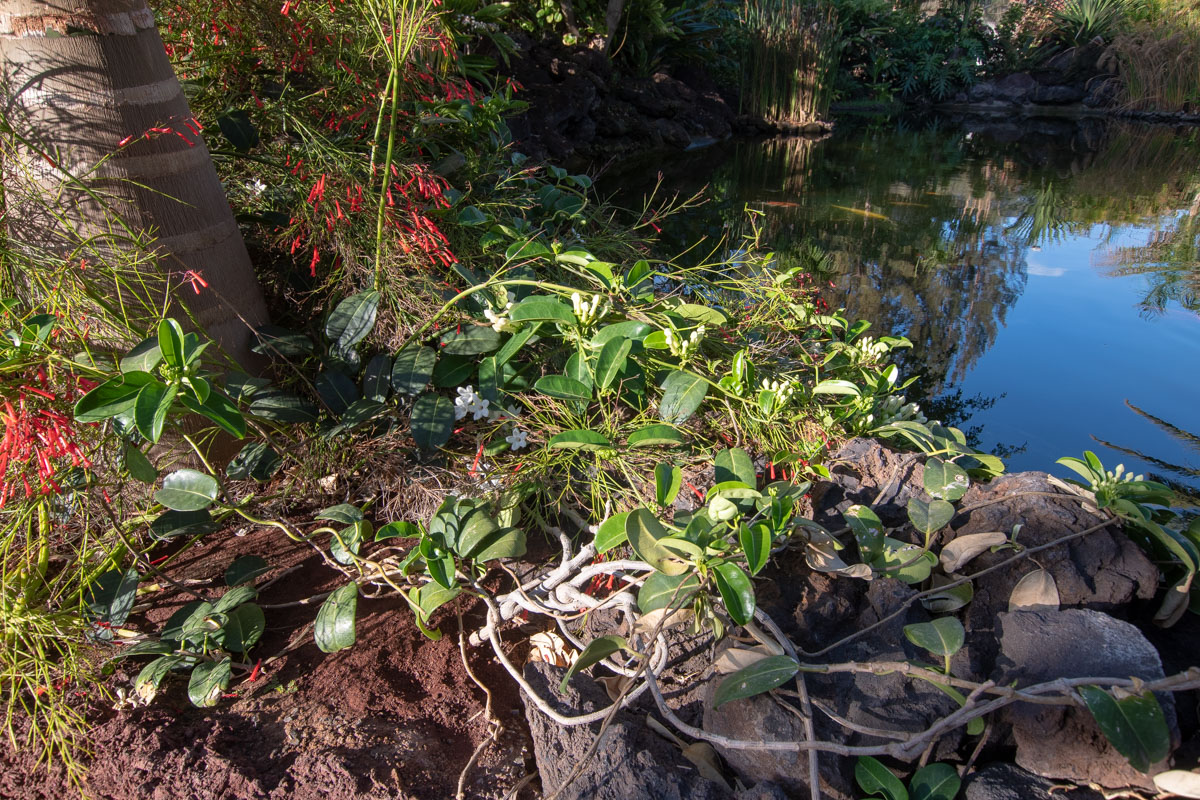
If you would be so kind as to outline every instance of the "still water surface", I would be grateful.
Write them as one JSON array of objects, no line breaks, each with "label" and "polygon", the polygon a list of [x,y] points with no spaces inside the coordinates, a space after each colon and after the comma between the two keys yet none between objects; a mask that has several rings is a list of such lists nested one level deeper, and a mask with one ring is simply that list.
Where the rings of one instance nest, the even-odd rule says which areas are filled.
[{"label": "still water surface", "polygon": [[689,192],[707,184],[710,203],[673,222],[667,233],[677,246],[739,226],[745,205],[764,211],[769,243],[779,251],[812,240],[832,254],[836,267],[829,302],[873,323],[872,334],[905,334],[915,345],[903,363],[940,415],[974,432],[981,448],[1003,455],[1011,470],[1042,469],[1070,476],[1054,459],[1093,449],[1110,469],[1118,462],[1199,493],[1200,484],[1200,131],[1085,122],[966,125],[937,120],[916,125],[892,121],[846,121],[825,141],[773,140],[717,145],[662,164],[666,187]]}]

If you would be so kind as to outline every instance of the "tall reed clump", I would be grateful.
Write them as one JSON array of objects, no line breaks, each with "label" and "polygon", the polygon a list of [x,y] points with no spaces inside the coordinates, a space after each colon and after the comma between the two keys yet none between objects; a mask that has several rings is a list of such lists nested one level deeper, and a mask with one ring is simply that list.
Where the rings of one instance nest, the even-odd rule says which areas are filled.
[{"label": "tall reed clump", "polygon": [[743,7],[745,38],[742,57],[741,110],[781,123],[800,124],[820,119],[828,111],[833,85],[833,72],[837,64],[840,39],[836,10],[831,4],[817,0],[745,0]]},{"label": "tall reed clump", "polygon": [[1164,111],[1200,111],[1200,21],[1194,21],[1181,13],[1172,18],[1135,24],[1131,29],[1115,37],[1108,51],[1119,63],[1120,85],[1119,101],[1128,108]]}]

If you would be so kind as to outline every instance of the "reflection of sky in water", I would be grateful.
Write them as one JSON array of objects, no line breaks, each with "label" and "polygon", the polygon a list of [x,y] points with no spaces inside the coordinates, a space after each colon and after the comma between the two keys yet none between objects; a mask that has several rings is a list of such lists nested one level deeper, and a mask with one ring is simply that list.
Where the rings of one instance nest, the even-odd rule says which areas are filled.
[{"label": "reflection of sky in water", "polygon": [[[1011,469],[1044,469],[1071,476],[1052,462],[1093,449],[1110,469],[1120,462],[1139,472],[1157,471],[1151,464],[1101,444],[1094,437],[1194,471],[1200,469],[1200,448],[1129,409],[1126,402],[1200,437],[1200,316],[1170,303],[1163,313],[1146,314],[1141,305],[1154,280],[1149,275],[1112,276],[1116,247],[1145,247],[1155,232],[1177,225],[1199,184],[1184,176],[1200,164],[1195,145],[1158,129],[1126,127],[1106,136],[1001,143],[955,131],[848,131],[815,145],[740,143],[708,163],[690,162],[675,175],[676,187],[696,190],[698,181],[712,180],[717,202],[693,213],[675,245],[691,243],[739,217],[744,202],[764,210],[770,245],[784,251],[808,235],[834,254],[842,273],[829,299],[876,323],[873,334],[906,334],[915,340],[912,368],[924,370],[926,387],[961,388],[964,397],[995,398],[993,407],[974,413],[963,427],[982,425],[981,445],[1027,448],[1007,458]],[[1162,473],[1200,488],[1200,478]],[[1186,191],[1187,202],[1162,202]]]}]

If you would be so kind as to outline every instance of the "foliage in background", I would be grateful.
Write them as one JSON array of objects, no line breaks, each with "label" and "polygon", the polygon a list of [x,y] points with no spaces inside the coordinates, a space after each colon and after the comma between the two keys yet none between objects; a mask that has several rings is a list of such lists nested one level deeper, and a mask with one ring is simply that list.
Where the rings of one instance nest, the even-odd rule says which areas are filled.
[{"label": "foliage in background", "polygon": [[740,57],[740,96],[743,111],[781,122],[799,124],[825,118],[833,92],[833,69],[837,62],[840,43],[837,11],[834,5],[824,0],[745,0],[742,11],[742,23],[745,27],[743,48]]}]

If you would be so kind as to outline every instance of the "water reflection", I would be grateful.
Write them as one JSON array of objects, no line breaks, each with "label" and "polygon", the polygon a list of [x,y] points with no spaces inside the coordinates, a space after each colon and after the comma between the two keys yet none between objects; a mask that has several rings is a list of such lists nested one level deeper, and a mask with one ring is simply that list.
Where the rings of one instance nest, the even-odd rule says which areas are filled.
[{"label": "water reflection", "polygon": [[[1128,455],[1188,486],[1200,486],[1196,441],[1165,435],[1164,420],[1177,432],[1200,428],[1195,401],[1200,391],[1200,133],[1102,123],[1098,121],[959,121],[926,125],[879,123],[840,127],[835,137],[820,142],[786,139],[736,143],[691,154],[685,162],[663,166],[668,187],[691,192],[708,182],[713,201],[666,231],[669,247],[678,252],[698,240],[742,231],[745,204],[764,212],[769,242],[783,257],[812,241],[831,254],[835,274],[829,300],[887,332],[903,333],[915,343],[905,367],[921,374],[924,393],[980,426],[985,445],[1007,445],[1017,468],[1047,468],[1059,455],[1076,454],[1101,438],[1113,463]],[[1129,361],[1096,382],[1097,345]],[[650,171],[635,164],[609,185],[629,184]],[[1157,418],[1142,411],[1166,396],[1169,409]],[[1100,337],[1078,336],[1078,329],[1103,324]],[[1135,337],[1136,346],[1104,340],[1115,335]],[[1028,419],[1060,415],[1043,428]],[[1183,354],[1188,377],[1173,375]],[[1072,348],[1046,356],[1060,341]]]}]

